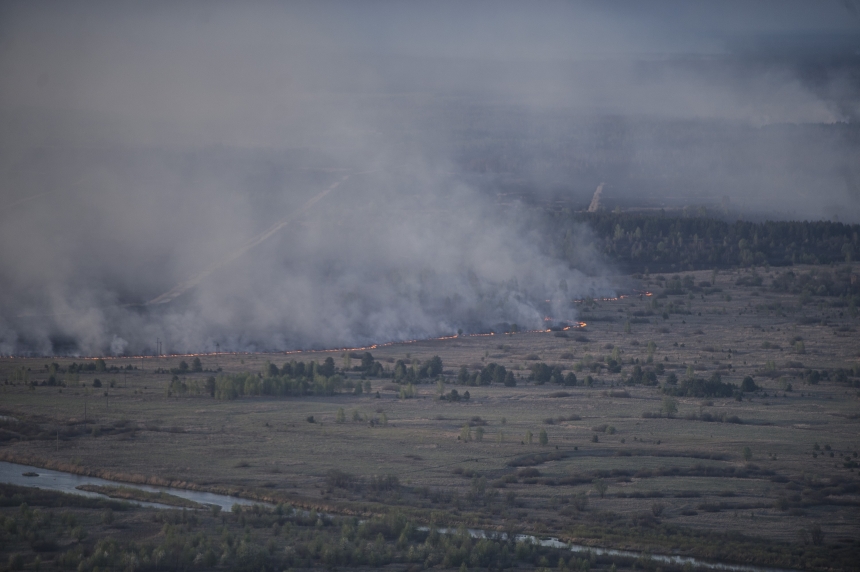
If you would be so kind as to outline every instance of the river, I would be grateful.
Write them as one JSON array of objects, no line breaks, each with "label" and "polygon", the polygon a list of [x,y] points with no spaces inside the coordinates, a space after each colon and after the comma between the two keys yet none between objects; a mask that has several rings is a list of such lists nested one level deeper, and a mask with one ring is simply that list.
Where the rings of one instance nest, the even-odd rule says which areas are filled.
[{"label": "river", "polygon": [[[75,487],[84,484],[91,484],[107,486],[120,484],[153,492],[165,492],[203,504],[216,505],[228,511],[235,504],[243,505],[264,504],[232,496],[167,487],[156,487],[144,485],[130,485],[98,478],[78,475],[8,462],[0,462],[0,482],[23,486],[31,486],[68,493],[106,499],[105,495],[80,490]],[[647,554],[631,551],[602,548],[566,543],[554,537],[540,538],[529,535],[517,535],[515,540],[533,542],[542,546],[565,549],[578,553],[593,553],[598,556],[604,555],[638,559],[644,556],[658,562],[682,566],[689,564],[695,568],[733,572],[794,572],[790,570],[704,561],[696,558],[673,555]],[[477,529],[468,529],[468,533],[475,538],[493,538],[496,534]],[[137,504],[159,508],[175,508],[160,504],[135,501],[129,501]],[[452,534],[458,532],[457,529],[439,528],[441,534]],[[35,477],[22,476],[26,472],[38,473]],[[505,533],[498,533],[499,538],[506,539]],[[419,530],[430,531],[428,527],[420,527]]]},{"label": "river", "polygon": [[[88,484],[106,486],[115,486],[120,485],[152,492],[165,492],[206,505],[216,505],[226,510],[230,510],[234,504],[244,505],[265,504],[233,496],[174,488],[122,483],[94,477],[77,475],[69,473],[8,462],[0,461],[0,482],[22,486],[29,486],[62,492],[98,498],[108,498],[104,495],[77,489],[79,485]],[[136,501],[127,501],[137,504],[159,508],[177,508],[161,504]],[[37,473],[38,476],[24,476],[23,473]]]}]

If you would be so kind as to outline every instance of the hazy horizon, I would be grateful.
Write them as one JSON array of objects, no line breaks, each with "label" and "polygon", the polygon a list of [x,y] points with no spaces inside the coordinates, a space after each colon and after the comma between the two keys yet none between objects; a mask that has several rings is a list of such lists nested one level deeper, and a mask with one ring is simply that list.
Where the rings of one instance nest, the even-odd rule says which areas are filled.
[{"label": "hazy horizon", "polygon": [[[534,210],[502,193],[586,206],[599,183],[609,204],[673,208],[726,204],[746,216],[860,222],[860,6],[847,0],[827,2],[616,2],[459,2],[129,3],[124,2],[4,3],[0,8],[0,175],[3,209],[0,213],[0,355],[24,352],[94,354],[152,352],[159,336],[166,352],[343,346],[485,329],[504,322],[537,328],[549,311],[559,320],[575,320],[575,309],[554,300],[612,291],[605,277],[615,270],[592,250],[588,227],[575,228],[578,259],[574,266],[547,255]],[[166,304],[148,303],[189,281],[194,283]]]}]

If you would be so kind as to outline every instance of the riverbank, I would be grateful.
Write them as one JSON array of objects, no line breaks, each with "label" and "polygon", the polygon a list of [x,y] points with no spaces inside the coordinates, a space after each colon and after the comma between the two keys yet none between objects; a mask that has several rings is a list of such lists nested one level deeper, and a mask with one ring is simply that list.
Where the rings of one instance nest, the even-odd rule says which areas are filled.
[{"label": "riverbank", "polygon": [[206,505],[161,491],[157,492],[146,491],[141,489],[125,486],[109,486],[101,485],[86,484],[75,487],[79,490],[101,494],[112,498],[152,503],[181,508],[194,509],[205,509]]}]

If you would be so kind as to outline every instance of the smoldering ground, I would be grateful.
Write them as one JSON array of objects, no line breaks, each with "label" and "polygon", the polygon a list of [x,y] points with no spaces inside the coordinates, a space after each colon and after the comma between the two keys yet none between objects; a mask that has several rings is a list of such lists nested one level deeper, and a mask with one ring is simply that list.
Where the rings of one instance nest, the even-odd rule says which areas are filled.
[{"label": "smoldering ground", "polygon": [[[546,253],[540,216],[515,204],[499,207],[496,195],[512,187],[539,196],[560,196],[584,209],[598,183],[606,182],[602,200],[676,205],[729,200],[748,212],[791,211],[810,217],[859,218],[856,53],[790,59],[737,52],[726,38],[757,38],[762,29],[787,39],[802,26],[819,35],[854,30],[841,4],[765,3],[740,16],[713,6],[675,16],[677,2],[652,3],[650,12],[624,2],[608,9],[597,3],[544,3],[531,8],[495,3],[244,3],[131,4],[78,2],[55,5],[8,2],[0,17],[0,132],[3,211],[0,215],[0,353],[151,353],[156,337],[165,341],[164,350],[267,349],[348,345],[485,329],[504,322],[535,328],[546,317],[572,319],[566,300],[602,290],[604,266],[588,245],[588,229],[574,229],[576,260],[561,262]],[[302,205],[337,183],[341,184],[306,210]],[[169,304],[148,304],[171,291]]]}]

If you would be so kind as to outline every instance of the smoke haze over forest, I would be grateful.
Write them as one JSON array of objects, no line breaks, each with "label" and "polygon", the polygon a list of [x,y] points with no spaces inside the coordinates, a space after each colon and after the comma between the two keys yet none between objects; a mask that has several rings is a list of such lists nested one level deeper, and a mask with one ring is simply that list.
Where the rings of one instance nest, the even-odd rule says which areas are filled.
[{"label": "smoke haze over forest", "polygon": [[611,292],[606,276],[617,270],[594,251],[586,225],[570,228],[567,259],[550,254],[538,206],[550,203],[584,211],[599,184],[607,207],[718,207],[749,218],[824,219],[860,223],[860,4],[850,0],[826,2],[535,2],[250,2],[246,3],[6,2],[0,5],[0,336],[0,353],[151,354],[159,337],[168,352],[336,347],[486,330],[504,323],[539,328],[546,318],[574,320],[571,298]]}]

